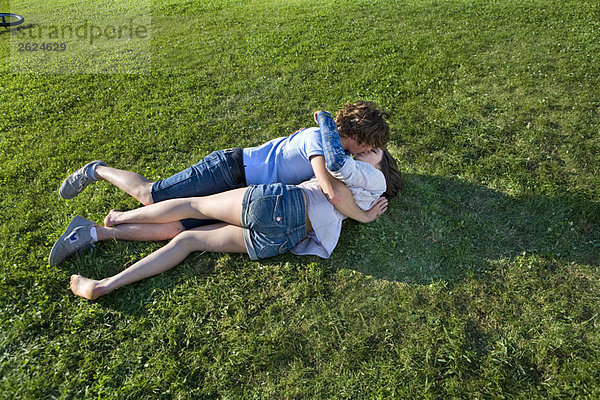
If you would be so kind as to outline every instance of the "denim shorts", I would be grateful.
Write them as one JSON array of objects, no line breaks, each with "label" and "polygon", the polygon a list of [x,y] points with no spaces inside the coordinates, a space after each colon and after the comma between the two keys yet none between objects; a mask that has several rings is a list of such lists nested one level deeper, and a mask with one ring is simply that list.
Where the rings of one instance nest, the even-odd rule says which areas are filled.
[{"label": "denim shorts", "polygon": [[[246,186],[242,148],[234,148],[216,151],[203,158],[200,162],[168,178],[154,183],[152,187],[152,198],[155,203],[169,199],[212,195],[218,193]],[[218,222],[214,220],[185,219],[180,221],[185,229],[189,229]]]},{"label": "denim shorts", "polygon": [[242,202],[241,222],[243,229],[244,240],[251,260],[266,258],[285,253],[293,247],[305,237],[306,233],[305,219],[306,215],[306,203],[302,189],[292,185],[284,185],[280,183],[275,184],[250,186],[244,195]]}]

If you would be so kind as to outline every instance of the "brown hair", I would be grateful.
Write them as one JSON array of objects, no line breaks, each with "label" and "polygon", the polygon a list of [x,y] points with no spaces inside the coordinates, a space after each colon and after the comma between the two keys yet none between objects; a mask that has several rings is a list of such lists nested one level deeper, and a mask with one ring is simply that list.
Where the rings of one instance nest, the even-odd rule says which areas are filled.
[{"label": "brown hair", "polygon": [[396,196],[398,192],[402,189],[403,183],[402,175],[398,168],[396,159],[390,154],[388,150],[384,148],[383,153],[382,159],[380,163],[380,168],[385,177],[386,185],[386,192],[382,195],[389,199]]},{"label": "brown hair", "polygon": [[375,147],[383,148],[389,140],[389,125],[384,118],[389,118],[389,114],[377,109],[375,104],[370,102],[360,101],[355,103],[347,103],[337,114],[335,118],[335,122],[339,130],[340,136],[353,138],[358,144],[365,143],[369,144]]}]

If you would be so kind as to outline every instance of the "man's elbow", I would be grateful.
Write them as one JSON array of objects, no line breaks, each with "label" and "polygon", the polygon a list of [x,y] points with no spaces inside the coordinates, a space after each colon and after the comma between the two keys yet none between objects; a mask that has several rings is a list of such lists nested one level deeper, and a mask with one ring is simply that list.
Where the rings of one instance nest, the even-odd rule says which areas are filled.
[{"label": "man's elbow", "polygon": [[[350,199],[351,195],[351,193],[349,197],[347,192],[339,190],[333,189],[328,194],[328,199],[331,204],[335,207],[339,206],[343,204]],[[353,197],[352,199],[354,202]]]},{"label": "man's elbow", "polygon": [[335,207],[336,207],[342,204],[343,200],[342,197],[339,193],[334,191],[334,192],[328,194],[328,199],[331,204]]}]

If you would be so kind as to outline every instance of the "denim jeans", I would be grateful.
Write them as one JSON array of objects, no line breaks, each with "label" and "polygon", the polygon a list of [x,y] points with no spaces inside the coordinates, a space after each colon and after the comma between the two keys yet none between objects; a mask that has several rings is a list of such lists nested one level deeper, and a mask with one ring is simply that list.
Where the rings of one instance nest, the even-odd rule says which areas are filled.
[{"label": "denim jeans", "polygon": [[[152,187],[152,196],[154,203],[169,199],[212,195],[218,193],[246,186],[241,148],[214,151],[196,164],[172,176],[160,181],[155,182]],[[213,220],[186,219],[181,221],[185,229],[189,229],[218,222]]]}]

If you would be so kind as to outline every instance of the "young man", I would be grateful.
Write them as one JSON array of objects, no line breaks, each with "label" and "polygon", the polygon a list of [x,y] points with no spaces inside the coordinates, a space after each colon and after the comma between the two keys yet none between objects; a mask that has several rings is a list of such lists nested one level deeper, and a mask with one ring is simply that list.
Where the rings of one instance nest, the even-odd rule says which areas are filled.
[{"label": "young man", "polygon": [[[89,184],[98,180],[106,180],[146,205],[174,198],[205,196],[251,185],[278,183],[298,184],[317,175],[320,187],[337,210],[347,216],[362,222],[367,222],[377,217],[359,208],[346,185],[333,178],[327,171],[323,154],[322,136],[319,128],[302,129],[287,137],[277,138],[257,147],[244,149],[238,148],[216,151],[189,168],[164,180],[153,182],[138,174],[108,167],[100,160],[88,164],[68,177],[60,187],[59,194],[66,199],[75,197]],[[111,238],[123,240],[153,241],[170,239],[181,232],[214,222],[205,220],[189,219],[154,226],[133,224],[120,225],[111,230],[95,228],[95,223],[79,217],[74,219],[53,248],[49,260],[50,265],[56,265],[66,257],[83,248],[90,246],[96,241]],[[389,139],[389,127],[385,119],[387,115],[368,102],[349,104],[337,113],[335,120],[343,149],[352,154],[359,154],[369,151],[374,147],[383,147]]]}]

